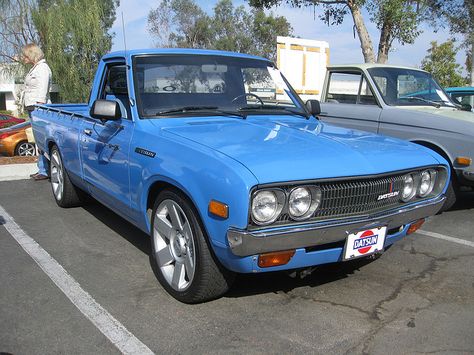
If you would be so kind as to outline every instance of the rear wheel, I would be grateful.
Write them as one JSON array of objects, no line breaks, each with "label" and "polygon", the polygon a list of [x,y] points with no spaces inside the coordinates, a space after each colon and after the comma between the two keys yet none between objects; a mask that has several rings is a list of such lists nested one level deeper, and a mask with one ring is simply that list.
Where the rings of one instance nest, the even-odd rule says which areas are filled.
[{"label": "rear wheel", "polygon": [[58,205],[65,208],[78,206],[81,205],[81,201],[79,197],[80,192],[72,183],[69,178],[68,174],[64,167],[60,152],[56,145],[51,149],[50,158],[51,156],[50,167],[50,178],[53,195]]},{"label": "rear wheel", "polygon": [[152,222],[152,261],[154,270],[159,281],[166,291],[179,301],[186,303],[195,303],[202,302],[219,297],[228,290],[233,279],[233,274],[221,267],[212,255],[196,212],[187,198],[177,191],[173,190],[165,190],[159,194],[154,204]]},{"label": "rear wheel", "polygon": [[20,156],[35,156],[36,154],[35,144],[31,143],[27,141],[23,141],[19,143],[18,143],[16,147],[15,148],[15,155]]}]

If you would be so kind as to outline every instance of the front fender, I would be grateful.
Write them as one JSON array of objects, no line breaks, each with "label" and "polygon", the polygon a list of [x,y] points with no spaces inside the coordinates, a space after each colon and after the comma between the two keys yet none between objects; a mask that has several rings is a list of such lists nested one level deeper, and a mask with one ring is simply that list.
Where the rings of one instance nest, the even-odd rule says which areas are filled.
[{"label": "front fender", "polygon": [[[140,136],[140,142],[132,140],[130,159],[131,208],[134,212],[140,228],[150,234],[150,219],[147,212],[149,194],[154,184],[161,182],[174,186],[183,192],[193,202],[209,238],[210,243],[221,261],[228,256],[226,233],[230,227],[243,228],[247,227],[250,189],[259,183],[254,175],[240,163],[221,153],[204,146],[181,137],[167,137],[158,133],[159,139],[154,135],[153,139],[143,132]],[[229,205],[229,218],[225,220],[210,214],[208,210],[209,202],[213,199]],[[151,152],[155,153],[154,157],[146,156],[135,152],[136,146]]]}]

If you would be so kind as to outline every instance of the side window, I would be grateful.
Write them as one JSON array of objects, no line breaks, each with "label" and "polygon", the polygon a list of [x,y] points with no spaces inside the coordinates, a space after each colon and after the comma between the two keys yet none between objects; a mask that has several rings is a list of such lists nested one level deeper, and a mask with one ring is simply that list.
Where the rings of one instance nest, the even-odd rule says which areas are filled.
[{"label": "side window", "polygon": [[362,80],[359,93],[359,99],[358,103],[360,104],[367,105],[377,105],[377,103],[372,91],[365,78],[363,76]]},{"label": "side window", "polygon": [[358,95],[361,78],[361,74],[359,73],[334,72],[330,74],[328,90],[326,98],[327,102],[331,102],[351,104],[356,104]]},{"label": "side window", "polygon": [[122,113],[122,118],[131,118],[130,104],[129,102],[127,81],[126,72],[126,65],[122,64],[117,65],[112,65],[107,68],[104,81],[101,90],[99,97],[103,99],[115,101],[119,103]]}]

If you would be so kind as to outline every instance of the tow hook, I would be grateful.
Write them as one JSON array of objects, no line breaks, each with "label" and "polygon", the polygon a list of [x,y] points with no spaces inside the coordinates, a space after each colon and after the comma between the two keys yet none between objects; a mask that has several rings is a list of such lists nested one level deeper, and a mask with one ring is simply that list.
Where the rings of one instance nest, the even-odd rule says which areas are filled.
[{"label": "tow hook", "polygon": [[303,279],[312,274],[317,268],[318,267],[310,267],[302,269],[294,270],[292,272],[288,272],[288,276],[294,279]]}]

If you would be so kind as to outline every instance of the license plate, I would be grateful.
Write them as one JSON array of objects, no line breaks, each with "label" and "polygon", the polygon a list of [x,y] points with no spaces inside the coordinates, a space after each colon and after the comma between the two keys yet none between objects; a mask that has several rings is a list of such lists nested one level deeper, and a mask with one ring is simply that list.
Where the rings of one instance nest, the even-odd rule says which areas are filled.
[{"label": "license plate", "polygon": [[385,239],[387,227],[379,227],[371,229],[364,230],[349,234],[347,238],[344,250],[343,260],[348,260],[370,255],[378,251],[383,250]]}]

